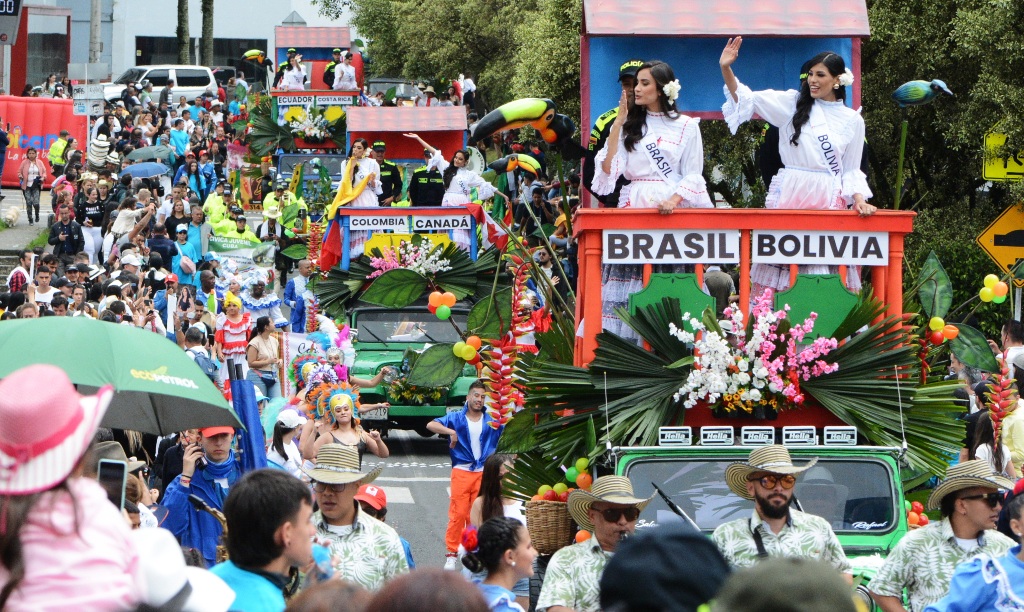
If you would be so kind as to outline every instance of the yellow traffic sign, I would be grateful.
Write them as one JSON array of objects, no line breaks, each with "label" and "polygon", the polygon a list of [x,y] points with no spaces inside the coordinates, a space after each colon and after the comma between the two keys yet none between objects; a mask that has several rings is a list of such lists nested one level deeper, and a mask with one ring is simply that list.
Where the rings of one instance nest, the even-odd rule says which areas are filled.
[{"label": "yellow traffic sign", "polygon": [[[1015,266],[1024,262],[1024,205],[1011,205],[1006,209],[977,237],[976,242],[1003,271],[1009,273]],[[1014,280],[1017,286],[1024,287],[1024,280]]]},{"label": "yellow traffic sign", "polygon": [[985,138],[985,157],[983,165],[983,179],[990,181],[1018,181],[1024,178],[1024,152],[1019,152],[1009,157],[998,157],[995,152],[1001,147],[1005,145],[1007,135],[995,132],[989,132]]}]

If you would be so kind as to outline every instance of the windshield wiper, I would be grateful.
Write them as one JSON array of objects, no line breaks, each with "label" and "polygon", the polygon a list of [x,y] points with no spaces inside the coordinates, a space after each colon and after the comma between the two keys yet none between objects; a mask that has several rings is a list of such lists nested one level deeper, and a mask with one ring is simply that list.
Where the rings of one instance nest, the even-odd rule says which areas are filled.
[{"label": "windshield wiper", "polygon": [[701,532],[702,531],[695,521],[680,507],[656,484],[652,481],[651,483],[658,494],[662,497],[669,509],[679,516],[697,532]]},{"label": "windshield wiper", "polygon": [[372,338],[381,343],[387,348],[390,348],[388,343],[375,334],[368,328],[360,328],[357,333],[362,333],[364,332],[372,336]]}]

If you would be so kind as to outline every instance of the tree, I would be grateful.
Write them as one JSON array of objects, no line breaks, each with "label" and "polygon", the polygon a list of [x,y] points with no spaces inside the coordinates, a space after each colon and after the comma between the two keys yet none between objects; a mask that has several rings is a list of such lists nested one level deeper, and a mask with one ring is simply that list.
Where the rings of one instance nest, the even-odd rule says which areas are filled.
[{"label": "tree", "polygon": [[207,66],[214,66],[214,0],[202,0],[201,11],[202,9],[202,37],[200,49],[201,55],[201,64]]},{"label": "tree", "polygon": [[178,10],[178,19],[177,23],[176,34],[178,49],[178,64],[190,64],[190,45],[188,0],[178,0],[177,6]]}]

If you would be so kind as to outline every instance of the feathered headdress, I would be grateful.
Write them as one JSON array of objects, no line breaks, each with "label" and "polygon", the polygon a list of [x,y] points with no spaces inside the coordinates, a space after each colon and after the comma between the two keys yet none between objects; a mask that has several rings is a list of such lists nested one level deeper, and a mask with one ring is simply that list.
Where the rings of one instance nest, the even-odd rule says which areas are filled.
[{"label": "feathered headdress", "polygon": [[[307,353],[301,353],[292,359],[288,372],[289,378],[293,384],[300,388],[306,384],[306,376],[312,371],[312,367],[319,363],[320,357],[315,353],[309,352]],[[306,365],[310,365],[310,368],[305,368]]]},{"label": "feathered headdress", "polygon": [[314,409],[317,418],[321,418],[325,414],[329,414],[334,423],[333,408],[343,401],[352,406],[354,422],[358,422],[358,410],[360,406],[358,391],[344,381],[339,383],[325,383],[318,386],[314,391],[315,396],[311,398],[307,397],[307,401]]}]

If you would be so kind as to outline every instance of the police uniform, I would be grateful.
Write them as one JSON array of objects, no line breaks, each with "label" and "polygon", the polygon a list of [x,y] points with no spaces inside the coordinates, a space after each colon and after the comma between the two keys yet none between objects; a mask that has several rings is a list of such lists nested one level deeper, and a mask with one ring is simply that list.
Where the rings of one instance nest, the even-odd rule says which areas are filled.
[{"label": "police uniform", "polygon": [[414,170],[409,185],[409,195],[412,206],[441,206],[445,191],[442,173],[435,168],[430,169],[426,166],[422,166]]},{"label": "police uniform", "polygon": [[[618,114],[618,105],[598,117],[591,131],[586,154],[584,158],[582,170],[582,184],[590,193],[595,172],[595,158],[598,152],[601,151],[610,133],[611,128]],[[593,194],[605,207],[617,207],[622,186],[629,184],[629,180],[619,176],[614,192],[604,196]],[[620,66],[619,80],[628,77],[635,78],[640,66],[645,62],[641,60],[629,60]]]},{"label": "police uniform", "polygon": [[341,53],[340,49],[334,49],[332,52],[332,60],[327,64],[323,73],[323,80],[327,88],[332,90],[335,78],[335,69],[339,62],[338,62],[333,59],[333,54],[339,54]]}]

